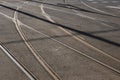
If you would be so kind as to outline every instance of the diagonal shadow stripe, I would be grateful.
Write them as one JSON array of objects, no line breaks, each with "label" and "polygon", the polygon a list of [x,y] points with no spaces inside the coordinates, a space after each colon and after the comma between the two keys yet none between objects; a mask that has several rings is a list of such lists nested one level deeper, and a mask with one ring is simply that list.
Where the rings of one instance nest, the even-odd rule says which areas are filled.
[{"label": "diagonal shadow stripe", "polygon": [[44,19],[40,17],[34,15],[20,10],[17,10],[11,7],[1,4],[0,5],[0,6],[11,10],[14,11],[16,11],[27,16],[29,16],[33,18],[35,18],[39,20],[41,20],[50,24],[55,25],[57,26],[55,27],[61,27],[68,30],[72,31],[85,36],[93,38],[97,40],[103,41],[104,42],[115,46],[120,47],[120,43],[119,43],[106,39],[105,38],[94,35],[87,32],[82,31],[72,28],[69,27],[61,24],[52,22],[46,19]]}]

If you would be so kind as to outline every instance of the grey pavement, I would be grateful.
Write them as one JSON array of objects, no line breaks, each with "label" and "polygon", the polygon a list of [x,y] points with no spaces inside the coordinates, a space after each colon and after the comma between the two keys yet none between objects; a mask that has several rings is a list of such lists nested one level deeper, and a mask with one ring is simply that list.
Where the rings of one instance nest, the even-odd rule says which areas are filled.
[{"label": "grey pavement", "polygon": [[[0,3],[0,60],[0,80],[120,80],[120,35],[119,37],[120,31],[120,0],[1,0]],[[7,51],[13,57],[7,56]],[[15,59],[18,64],[17,66],[15,62],[12,58]]]}]

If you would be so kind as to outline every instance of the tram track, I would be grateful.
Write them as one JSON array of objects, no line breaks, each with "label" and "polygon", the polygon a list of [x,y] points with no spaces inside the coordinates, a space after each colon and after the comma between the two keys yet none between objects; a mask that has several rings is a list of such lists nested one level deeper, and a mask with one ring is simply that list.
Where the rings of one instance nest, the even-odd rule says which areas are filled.
[{"label": "tram track", "polygon": [[[17,17],[18,19],[17,14],[18,14],[17,11],[15,11],[14,14],[14,18],[11,17],[6,15],[5,14],[0,12],[1,15],[3,15],[15,23],[15,26],[17,31],[23,40],[26,45],[30,51],[31,52],[32,52],[34,56],[37,60],[43,67],[50,75],[50,77],[51,75],[53,79],[56,80],[61,80],[57,74],[57,72],[56,74],[53,70],[48,64],[42,57],[43,56],[38,55],[37,51],[33,48],[35,47],[32,47],[32,45],[26,41],[26,37],[22,31],[22,30],[18,22],[18,21]],[[22,6],[18,6],[16,10],[18,10],[21,8],[22,8]],[[37,78],[34,80],[39,80]],[[31,80],[33,80],[32,78]]]},{"label": "tram track", "polygon": [[[112,55],[110,55],[107,53],[97,48],[85,41],[84,42],[85,39],[83,37],[79,36],[80,37],[73,36],[73,39],[74,38],[78,41],[83,43],[85,45],[101,53],[102,54],[103,54],[108,57],[109,57],[114,60],[120,62],[120,60],[116,58],[112,57]],[[43,13],[43,16],[47,17],[45,18],[52,22],[57,23],[49,16],[50,15],[46,13],[43,8],[44,8],[43,4],[42,4],[38,7],[40,7]],[[63,28],[59,27],[57,28],[59,28],[69,35],[71,35],[72,37],[72,34]]]},{"label": "tram track", "polygon": [[90,59],[91,59],[96,62],[103,65],[104,66],[105,66],[110,69],[116,72],[117,71],[117,73],[120,73],[119,71],[111,67],[112,66],[107,65],[100,61],[98,61],[98,60],[91,57],[85,54],[84,53],[77,50],[59,41],[53,38],[52,38],[49,36],[31,27],[25,24],[20,22],[21,24],[22,25],[23,25],[27,28],[32,30],[38,33],[45,35],[47,37],[48,37],[56,42],[57,42],[63,45],[76,52],[83,55],[84,56]]},{"label": "tram track", "polygon": [[[69,46],[53,38],[50,38],[53,40],[69,48],[70,49],[74,50],[76,52],[81,54],[90,59],[91,59],[96,62],[104,66],[105,66],[110,69],[118,73],[120,73],[120,71],[115,69],[112,67],[103,63],[104,62],[101,62],[85,54]],[[50,37],[49,36],[37,30],[36,30],[33,28],[23,23],[17,19],[17,13],[15,13],[14,16],[14,20],[16,20],[16,22],[15,22],[17,26],[19,26],[19,24],[22,25],[26,26],[25,27],[30,29],[38,33],[45,35],[46,37]],[[34,51],[30,44],[29,45],[27,41],[26,40],[25,36],[21,31],[21,29],[20,27],[17,27],[18,29],[18,31],[20,31],[19,33],[23,36],[24,40],[24,42],[27,42],[26,44],[27,44],[30,46],[33,51]],[[12,18],[12,20],[13,20],[13,19]],[[38,56],[38,55],[37,54],[37,56]]]},{"label": "tram track", "polygon": [[[55,4],[43,2],[31,0],[25,0],[32,3],[38,3],[52,6],[64,8],[78,11],[86,12],[89,13],[87,12],[95,14],[93,13],[97,13],[96,14],[108,16],[113,17],[119,18],[119,16],[114,15],[101,10],[91,7],[82,1],[80,1],[81,3],[90,8],[94,10],[96,11],[93,11],[80,8],[70,4],[64,4],[66,3],[62,4],[62,3]],[[99,12],[96,12],[97,11]]]},{"label": "tram track", "polygon": [[[86,18],[96,22],[108,27],[113,27],[111,25],[109,25],[103,22],[106,22],[107,21],[101,20],[101,19],[97,19],[97,18],[92,17],[85,15],[76,10],[72,10],[73,11],[73,13],[70,12],[64,11],[63,10],[55,9],[55,8],[51,8],[51,7],[44,6],[44,8],[46,8],[46,9],[55,10],[55,11],[59,11],[59,12],[67,13],[67,14],[72,14],[77,16],[80,16],[80,17]],[[32,5],[32,6],[39,7],[41,8],[41,5],[39,6],[39,5],[36,5],[29,2],[26,5]],[[9,5],[12,5],[16,7],[16,5],[10,3],[7,3],[8,2],[2,1],[2,2],[9,4]],[[45,15],[46,13],[41,9],[43,13],[43,14],[42,13],[38,13],[42,15]],[[50,16],[54,18],[56,18],[60,20],[63,20],[59,18],[54,16]],[[46,18],[52,22],[55,22],[48,17]],[[74,13],[74,12],[76,12]],[[42,4],[43,5],[43,4]],[[48,15],[49,16],[49,15]],[[49,19],[48,18],[49,18]],[[67,21],[66,22],[67,22]]]},{"label": "tram track", "polygon": [[[33,54],[34,56],[38,61],[44,68],[53,78],[55,80],[61,80],[59,76],[58,76],[56,72],[54,72],[54,71],[49,65],[42,57],[43,56],[38,55],[37,51],[36,51],[32,45],[26,41],[26,37],[22,31],[22,29],[21,29],[19,24],[18,21],[17,15],[17,11],[15,11],[14,16],[14,22],[17,30],[24,42],[28,48]],[[21,9],[19,7],[18,6],[17,10]]]},{"label": "tram track", "polygon": [[[85,15],[76,10],[74,10],[72,11],[76,13],[74,13],[65,11],[53,8],[45,6],[44,7],[44,8],[56,11],[63,12],[64,13],[76,15],[81,17],[86,18],[101,24],[108,27],[113,27],[109,25],[105,23],[102,22],[106,22],[106,21],[92,17]],[[33,4],[28,2],[27,5],[37,6],[36,7],[38,6],[34,4]],[[48,17],[51,22],[55,22],[52,20]],[[52,16],[50,17],[56,18],[58,17]],[[57,18],[61,20],[63,19]],[[41,7],[40,5],[39,7]],[[43,4],[42,3],[42,5],[43,5]]]},{"label": "tram track", "polygon": [[85,54],[82,52],[71,47],[63,43],[62,42],[50,37],[50,36],[47,35],[29,26],[25,24],[20,22],[22,26],[23,24],[24,26],[25,27],[31,30],[40,34],[42,34],[56,42],[57,42],[70,49],[88,58],[106,67],[120,74],[120,71],[102,62],[86,54]]},{"label": "tram track", "polygon": [[102,10],[95,8],[91,6],[90,6],[84,2],[82,0],[81,2],[82,4],[93,10],[106,14],[116,16],[116,15],[111,14]]},{"label": "tram track", "polygon": [[0,43],[0,47],[9,58],[14,62],[21,71],[23,71],[24,74],[31,80],[39,80],[37,79],[36,79],[34,75],[21,63],[17,60],[13,54],[12,55],[8,48],[5,47],[7,46],[2,45],[2,41],[1,43],[0,41],[1,45]]},{"label": "tram track", "polygon": [[[35,76],[30,70],[26,68],[26,66],[19,61],[15,56],[16,55],[12,54],[12,52],[6,47],[2,41],[0,41],[0,47],[4,52],[13,62],[14,63],[15,63],[18,68],[31,80],[38,80]],[[10,20],[11,21],[15,22],[14,18],[10,17],[11,16],[5,15],[5,14],[0,12],[0,14],[4,16]],[[16,15],[16,12],[15,13]]]}]

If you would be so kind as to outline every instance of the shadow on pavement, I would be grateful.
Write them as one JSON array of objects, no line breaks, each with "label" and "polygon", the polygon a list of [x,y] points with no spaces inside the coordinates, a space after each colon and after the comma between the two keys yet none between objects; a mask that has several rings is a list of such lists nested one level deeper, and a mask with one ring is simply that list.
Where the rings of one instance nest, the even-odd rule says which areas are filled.
[{"label": "shadow on pavement", "polygon": [[8,6],[1,4],[0,5],[0,6],[11,10],[16,11],[27,16],[29,16],[35,18],[39,20],[41,20],[45,22],[49,23],[53,25],[56,25],[56,27],[61,27],[68,30],[75,32],[82,35],[96,39],[110,44],[116,46],[120,47],[120,43],[119,43],[106,39],[105,38],[94,35],[87,32],[82,31],[72,28],[69,27],[61,24],[52,22],[46,19],[44,19],[40,17],[34,15],[20,10],[17,10]]},{"label": "shadow on pavement", "polygon": [[[63,35],[59,36],[55,35],[57,36],[44,37],[41,37],[30,39],[25,40],[28,42],[33,41],[44,40],[52,38],[57,38],[68,37],[72,37],[76,35],[77,35],[79,34],[75,34],[71,35]],[[4,42],[0,43],[0,45],[3,45],[15,43],[21,43],[25,41],[23,40],[16,40],[12,41]]]},{"label": "shadow on pavement", "polygon": [[53,6],[66,8],[75,10],[80,11],[91,13],[102,15],[113,17],[120,18],[119,16],[117,16],[110,14],[105,13],[107,14],[104,13],[101,13],[88,10],[80,8],[76,6],[69,4],[61,4],[63,3],[54,4],[43,2],[32,0],[25,0],[28,1],[38,3],[49,5],[52,5]]},{"label": "shadow on pavement", "polygon": [[94,34],[102,33],[111,32],[120,31],[120,28],[115,29],[107,30],[98,31],[88,32]]}]

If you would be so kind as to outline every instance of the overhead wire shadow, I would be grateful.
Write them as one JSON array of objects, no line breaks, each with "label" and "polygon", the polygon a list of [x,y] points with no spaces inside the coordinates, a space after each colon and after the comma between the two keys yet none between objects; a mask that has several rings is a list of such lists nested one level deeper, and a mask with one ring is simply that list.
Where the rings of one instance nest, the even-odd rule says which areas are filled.
[{"label": "overhead wire shadow", "polygon": [[[72,37],[77,35],[79,34],[74,34],[70,35],[57,35],[46,37],[40,37],[36,38],[26,39],[27,42],[29,42],[41,40],[47,40],[53,38],[58,38],[56,39],[66,37]],[[0,43],[0,45],[6,45],[16,43],[21,43],[25,41],[23,40],[12,40],[14,41],[9,41]]]},{"label": "overhead wire shadow", "polygon": [[61,27],[68,30],[72,31],[85,36],[93,38],[97,40],[103,41],[104,42],[115,46],[120,47],[120,43],[115,42],[104,38],[102,37],[97,36],[87,32],[78,30],[73,28],[71,28],[67,26],[57,23],[52,22],[46,19],[44,19],[40,17],[34,15],[20,10],[17,10],[8,6],[1,4],[0,5],[0,6],[11,10],[14,11],[16,11],[27,16],[29,16],[33,18],[35,18],[39,20],[41,20],[50,24],[55,25],[57,26],[55,27]]}]

